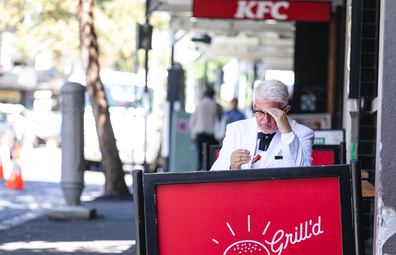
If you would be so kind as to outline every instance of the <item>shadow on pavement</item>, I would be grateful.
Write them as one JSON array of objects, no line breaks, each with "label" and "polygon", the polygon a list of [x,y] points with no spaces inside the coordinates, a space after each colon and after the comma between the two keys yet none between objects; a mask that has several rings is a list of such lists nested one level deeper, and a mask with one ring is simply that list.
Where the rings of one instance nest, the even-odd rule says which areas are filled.
[{"label": "shadow on pavement", "polygon": [[49,221],[46,216],[43,216],[0,232],[0,254],[103,254],[135,254],[135,243],[134,222],[133,201],[131,198],[125,199],[117,199],[100,198],[89,202],[82,202],[83,206],[95,208],[97,212],[97,217],[91,220],[83,221],[74,220],[64,221]]}]

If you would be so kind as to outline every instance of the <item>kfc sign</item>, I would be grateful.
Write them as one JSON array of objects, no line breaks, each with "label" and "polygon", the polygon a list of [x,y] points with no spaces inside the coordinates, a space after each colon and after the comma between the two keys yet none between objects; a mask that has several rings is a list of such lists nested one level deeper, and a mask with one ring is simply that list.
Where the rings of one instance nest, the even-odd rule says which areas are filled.
[{"label": "kfc sign", "polygon": [[[267,17],[271,17],[278,20],[287,20],[288,16],[286,13],[290,6],[288,2],[279,2],[245,1],[238,1],[238,6],[237,11],[234,17],[237,19],[267,19]],[[253,11],[255,8],[255,12]],[[283,8],[283,10],[280,9]]]},{"label": "kfc sign", "polygon": [[265,20],[270,19],[282,21],[288,20],[303,21],[315,21],[328,22],[330,19],[330,2],[300,2],[278,1],[245,1],[223,0],[194,0],[193,9],[193,16],[197,18],[233,19],[242,19]]}]

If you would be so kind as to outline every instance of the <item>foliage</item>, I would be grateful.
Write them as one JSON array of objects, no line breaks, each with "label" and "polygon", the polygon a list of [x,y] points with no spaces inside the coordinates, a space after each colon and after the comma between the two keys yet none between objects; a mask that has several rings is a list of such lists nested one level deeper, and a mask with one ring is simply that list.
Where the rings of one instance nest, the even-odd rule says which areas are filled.
[{"label": "foliage", "polygon": [[[79,25],[77,18],[78,1],[72,0],[9,0],[0,2],[0,32],[9,31],[14,35],[11,44],[23,63],[34,60],[38,53],[50,50],[53,58],[60,60],[65,56],[73,60],[80,57]],[[134,62],[136,22],[145,23],[145,3],[139,0],[97,0],[94,6],[94,16],[95,28],[98,38],[100,57],[100,63],[102,67],[111,67],[121,71],[134,71]],[[158,31],[168,30],[166,17],[154,14],[150,19],[150,23]],[[139,66],[144,67],[144,57],[139,56]]]},{"label": "foliage", "polygon": [[195,71],[196,75],[202,79],[206,80],[206,84],[209,85],[213,85],[216,79],[216,72],[217,68],[221,68],[225,66],[229,60],[228,58],[224,57],[216,57],[218,58],[208,60],[203,58],[198,58],[195,62]]},{"label": "foliage", "polygon": [[94,11],[95,27],[98,37],[100,59],[101,65],[109,66],[112,62],[120,70],[133,70],[133,61],[135,49],[136,23],[140,21],[140,23],[145,21],[145,7],[143,2],[134,0],[120,0],[116,1],[103,1],[95,6],[96,7]]},{"label": "foliage", "polygon": [[22,62],[26,62],[30,59],[34,58],[39,52],[43,52],[52,49],[54,57],[58,57],[62,55],[67,56],[76,57],[79,45],[78,34],[78,22],[76,18],[77,8],[77,2],[70,0],[36,0],[32,1],[16,0],[0,1],[0,11],[2,14],[0,17],[0,31],[10,31],[14,33],[12,45],[22,58]]}]

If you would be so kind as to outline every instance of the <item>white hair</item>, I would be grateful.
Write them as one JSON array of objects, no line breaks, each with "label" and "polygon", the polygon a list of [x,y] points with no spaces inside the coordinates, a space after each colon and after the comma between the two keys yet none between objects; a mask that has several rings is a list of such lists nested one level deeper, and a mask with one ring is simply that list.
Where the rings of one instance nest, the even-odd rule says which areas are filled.
[{"label": "white hair", "polygon": [[259,81],[254,84],[253,95],[253,101],[255,104],[256,100],[263,103],[264,101],[271,102],[276,102],[280,103],[284,106],[288,105],[288,103],[289,95],[287,86],[285,84],[278,80],[266,80],[264,81]]}]

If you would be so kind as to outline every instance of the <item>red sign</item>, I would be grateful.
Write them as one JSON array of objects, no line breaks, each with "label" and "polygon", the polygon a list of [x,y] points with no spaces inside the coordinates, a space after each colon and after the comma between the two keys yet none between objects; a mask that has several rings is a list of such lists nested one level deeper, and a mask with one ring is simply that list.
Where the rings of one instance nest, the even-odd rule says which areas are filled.
[{"label": "red sign", "polygon": [[177,132],[179,133],[188,134],[189,132],[189,120],[187,119],[179,119],[177,122]]},{"label": "red sign", "polygon": [[248,1],[226,0],[194,0],[193,5],[193,17],[200,18],[229,19],[241,19],[264,20],[272,19],[282,21],[290,20],[301,21],[315,21],[328,22],[330,19],[330,12],[331,2],[304,2],[282,1]]},{"label": "red sign", "polygon": [[335,255],[342,254],[342,241],[340,203],[339,181],[337,177],[247,181],[207,183],[158,185],[156,190],[159,255],[187,254],[191,255],[202,254],[216,254],[220,255],[241,254],[292,255],[298,254],[311,255]]}]

